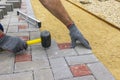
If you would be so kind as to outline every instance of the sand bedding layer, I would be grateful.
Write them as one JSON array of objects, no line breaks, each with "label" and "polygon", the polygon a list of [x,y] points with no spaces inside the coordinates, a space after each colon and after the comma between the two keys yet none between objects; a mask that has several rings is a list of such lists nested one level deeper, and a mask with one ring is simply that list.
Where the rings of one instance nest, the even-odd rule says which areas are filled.
[{"label": "sand bedding layer", "polygon": [[[83,11],[77,7],[71,4],[64,0],[61,0],[66,9],[72,18],[75,22],[79,29],[89,41],[91,46],[92,46],[93,50],[93,52],[99,59],[112,73],[115,76],[116,80],[120,80],[120,61],[120,31],[116,29],[102,21],[101,21],[95,17]],[[39,0],[31,0],[32,5],[33,7],[34,13],[37,19],[40,19],[38,20],[42,21],[42,28],[39,30],[49,30],[52,36],[52,39],[54,39],[59,43],[71,42],[70,41],[69,33],[66,27],[58,20],[53,16],[40,4]]]}]

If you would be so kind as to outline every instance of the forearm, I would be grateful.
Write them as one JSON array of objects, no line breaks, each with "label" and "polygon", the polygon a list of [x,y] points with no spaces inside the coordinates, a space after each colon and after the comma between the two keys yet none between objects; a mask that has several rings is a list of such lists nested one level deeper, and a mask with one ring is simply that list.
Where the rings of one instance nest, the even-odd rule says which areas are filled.
[{"label": "forearm", "polygon": [[39,0],[43,5],[45,8],[46,8],[57,18],[64,24],[67,26],[70,24],[74,23],[73,22],[65,9],[62,4],[60,0]]}]

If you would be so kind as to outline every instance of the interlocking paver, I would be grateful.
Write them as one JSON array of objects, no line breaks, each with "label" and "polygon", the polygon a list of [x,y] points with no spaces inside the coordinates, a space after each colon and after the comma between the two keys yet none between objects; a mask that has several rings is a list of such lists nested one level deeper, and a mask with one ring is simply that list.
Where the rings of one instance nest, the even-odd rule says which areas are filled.
[{"label": "interlocking paver", "polygon": [[69,57],[65,57],[65,58],[67,61],[69,65],[73,65],[80,64],[89,63],[98,62],[98,60],[93,54],[91,55],[87,55],[77,56]]},{"label": "interlocking paver", "polygon": [[7,33],[7,35],[14,36],[19,36],[17,37],[22,36],[29,36],[29,32],[18,32],[16,33]]},{"label": "interlocking paver", "polygon": [[31,54],[23,53],[25,54],[22,54],[16,55],[15,60],[15,62],[21,62],[28,61],[32,61],[32,57]]},{"label": "interlocking paver", "polygon": [[39,29],[37,28],[28,28],[24,29],[19,29],[19,32],[23,32],[32,31],[39,31]]},{"label": "interlocking paver", "polygon": [[40,31],[36,31],[38,32],[30,32],[30,39],[33,39],[40,38]]},{"label": "interlocking paver", "polygon": [[59,49],[56,42],[53,40],[51,42],[51,46],[47,49],[46,50],[46,51],[49,57],[50,55],[51,54],[55,54]]},{"label": "interlocking paver", "polygon": [[87,49],[81,45],[77,45],[75,48],[75,49],[79,55],[90,54],[92,53],[92,50],[88,49]]},{"label": "interlocking paver", "polygon": [[34,11],[33,13],[32,5],[29,3],[31,3],[30,0],[25,0],[25,3],[28,3],[25,5],[30,7],[27,7],[27,14],[30,15],[30,16],[35,18]]},{"label": "interlocking paver", "polygon": [[6,51],[2,52],[0,52],[0,74],[4,74],[13,73],[14,63],[14,55],[13,54]]},{"label": "interlocking paver", "polygon": [[28,71],[38,69],[43,69],[50,68],[48,62],[47,63],[46,59],[42,59],[44,60],[39,61],[41,60],[37,61],[30,61],[20,62],[16,62],[15,65],[15,72]]},{"label": "interlocking paver", "polygon": [[9,23],[9,25],[23,25],[28,23],[26,22],[12,22],[14,23]]},{"label": "interlocking paver", "polygon": [[41,45],[36,45],[32,46],[32,60],[34,61],[38,60],[36,61],[41,61],[43,58],[45,61],[45,58],[47,62],[48,61],[47,56],[45,51],[42,47]]},{"label": "interlocking paver", "polygon": [[29,40],[29,36],[17,36],[20,38],[25,41]]},{"label": "interlocking paver", "polygon": [[7,33],[8,32],[18,32],[18,25],[9,25]]},{"label": "interlocking paver", "polygon": [[74,49],[66,49],[62,50],[57,50],[57,51],[53,53],[49,53],[48,56],[50,58],[56,58],[69,56],[76,56],[77,54]]},{"label": "interlocking paver", "polygon": [[58,43],[58,47],[61,49],[70,49],[71,48],[71,44],[69,43]]},{"label": "interlocking paver", "polygon": [[20,22],[21,21],[25,21],[25,19],[23,17],[19,16],[18,17],[18,21]]},{"label": "interlocking paver", "polygon": [[33,76],[33,72],[32,71],[28,71],[28,72],[14,73],[12,76],[12,80],[34,80]]},{"label": "interlocking paver", "polygon": [[12,17],[10,21],[10,23],[18,23],[18,17]]},{"label": "interlocking paver", "polygon": [[71,71],[73,75],[73,76],[77,77],[82,76],[91,75],[91,72],[87,66],[88,65],[82,64],[78,64],[80,65],[76,65],[70,66]]},{"label": "interlocking paver", "polygon": [[50,59],[50,62],[54,76],[55,80],[62,80],[66,78],[70,78],[73,77],[73,76],[69,68],[66,63],[66,62],[64,58],[59,58],[55,59]]},{"label": "interlocking paver", "polygon": [[37,80],[54,80],[54,79],[51,69],[44,69],[40,70],[35,70],[34,73],[34,79]]},{"label": "interlocking paver", "polygon": [[28,7],[24,6],[21,6],[21,9],[26,9]]},{"label": "interlocking paver", "polygon": [[98,80],[115,80],[115,79],[112,75],[106,68],[102,63],[99,62],[97,63],[88,64],[88,66],[90,69],[92,73],[96,78]]},{"label": "interlocking paver", "polygon": [[0,75],[0,80],[33,80],[33,75],[32,71],[28,71],[30,72],[26,72],[16,73],[12,74]]},{"label": "interlocking paver", "polygon": [[11,75],[0,75],[0,80],[13,80],[11,77]]},{"label": "interlocking paver", "polygon": [[29,27],[26,25],[18,25],[18,29],[25,29]]}]

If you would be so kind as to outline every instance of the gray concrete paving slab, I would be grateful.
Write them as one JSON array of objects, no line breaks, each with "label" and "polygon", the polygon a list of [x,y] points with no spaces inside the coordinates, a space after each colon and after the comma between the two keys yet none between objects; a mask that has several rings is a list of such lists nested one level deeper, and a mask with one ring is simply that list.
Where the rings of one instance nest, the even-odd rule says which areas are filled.
[{"label": "gray concrete paving slab", "polygon": [[31,71],[26,72],[16,73],[12,74],[12,80],[34,80],[33,72]]},{"label": "gray concrete paving slab", "polygon": [[77,45],[77,47],[75,47],[76,52],[80,55],[89,54],[93,53],[92,52],[92,50],[88,49],[87,49],[81,45]]},{"label": "gray concrete paving slab", "polygon": [[9,74],[5,74],[7,75],[0,75],[0,80],[13,80]]},{"label": "gray concrete paving slab", "polygon": [[76,56],[78,54],[73,50],[75,49],[67,49],[63,50],[57,50],[56,52],[50,53],[48,55],[49,58],[56,58],[69,56]]},{"label": "gray concrete paving slab", "polygon": [[48,64],[48,63],[43,60],[44,61],[29,61],[21,62],[17,62],[15,65],[15,71],[14,72],[28,71],[33,70],[39,69],[43,69],[50,68]]},{"label": "gray concrete paving slab", "polygon": [[16,73],[12,74],[0,75],[0,80],[33,80],[33,75],[32,71],[28,71],[30,72],[26,72]]},{"label": "gray concrete paving slab", "polygon": [[11,17],[10,23],[18,23],[18,17]]},{"label": "gray concrete paving slab", "polygon": [[13,33],[18,32],[18,25],[9,25],[7,32],[15,32]]},{"label": "gray concrete paving slab", "polygon": [[41,70],[35,70],[34,73],[34,80],[54,80],[54,79],[51,69],[43,69]]},{"label": "gray concrete paving slab", "polygon": [[4,52],[0,52],[0,74],[4,74],[13,73],[14,67],[14,55],[13,54],[6,51],[2,51]]},{"label": "gray concrete paving slab", "polygon": [[7,33],[7,35],[14,36],[29,36],[29,32],[19,32],[15,33]]},{"label": "gray concrete paving slab", "polygon": [[83,56],[79,56],[65,57],[65,58],[69,65],[83,64],[90,63],[98,62],[99,60],[93,55],[81,55]]},{"label": "gray concrete paving slab", "polygon": [[112,75],[107,69],[101,62],[97,62],[99,63],[88,64],[88,66],[92,72],[92,73],[95,77],[97,80],[115,80],[115,79]]},{"label": "gray concrete paving slab", "polygon": [[40,30],[37,28],[28,28],[26,29],[20,29],[19,32],[34,32],[32,31],[36,32]]},{"label": "gray concrete paving slab", "polygon": [[34,45],[36,46],[32,46],[32,59],[33,61],[38,60],[38,61],[42,59],[44,59],[48,60],[47,57],[45,50],[43,49],[41,45]]},{"label": "gray concrete paving slab", "polygon": [[38,32],[30,32],[30,39],[33,39],[40,38],[40,31],[36,31]]},{"label": "gray concrete paving slab", "polygon": [[68,66],[64,58],[57,58],[55,59],[50,59],[50,65],[51,65],[54,76],[55,80],[62,80],[66,78],[70,78],[73,77],[73,76],[69,68],[68,67]]}]

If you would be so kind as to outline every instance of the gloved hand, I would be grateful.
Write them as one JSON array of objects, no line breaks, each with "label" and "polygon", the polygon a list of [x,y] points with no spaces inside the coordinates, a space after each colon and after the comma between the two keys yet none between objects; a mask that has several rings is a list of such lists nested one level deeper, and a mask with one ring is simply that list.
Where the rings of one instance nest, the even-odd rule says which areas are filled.
[{"label": "gloved hand", "polygon": [[4,29],[1,23],[0,24],[0,30],[4,32]]},{"label": "gloved hand", "polygon": [[14,53],[18,53],[22,51],[27,49],[27,45],[26,42],[17,37],[8,36],[4,34],[5,35],[1,38],[0,39],[0,48],[2,48],[2,49],[10,51]]},{"label": "gloved hand", "polygon": [[72,43],[71,41],[73,49],[76,45],[76,42],[77,40],[80,41],[81,44],[85,47],[89,49],[91,49],[91,48],[88,41],[86,40],[82,34],[77,28],[75,24],[73,24],[69,26],[70,35]]}]

